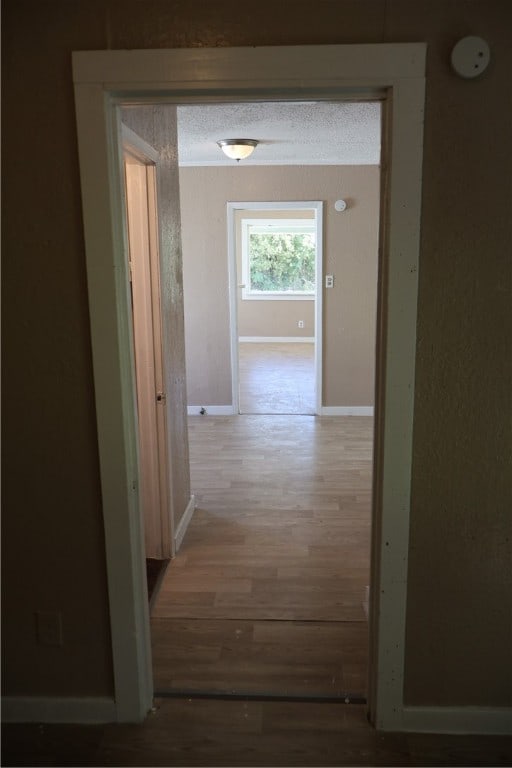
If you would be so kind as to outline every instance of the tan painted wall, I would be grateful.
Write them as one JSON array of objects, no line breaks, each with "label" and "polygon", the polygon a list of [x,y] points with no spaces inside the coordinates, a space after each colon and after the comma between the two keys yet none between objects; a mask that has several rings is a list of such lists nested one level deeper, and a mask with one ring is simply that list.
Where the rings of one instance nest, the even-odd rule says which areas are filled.
[{"label": "tan painted wall", "polygon": [[[310,300],[290,300],[286,301],[274,300],[243,300],[241,289],[238,293],[238,307],[237,311],[238,333],[240,337],[247,336],[274,337],[313,337],[315,332],[315,302]],[[261,211],[248,210],[235,212],[236,232],[236,257],[238,284],[242,284],[242,262],[241,223],[242,219],[255,218],[264,218],[269,212]],[[272,218],[290,219],[297,218],[314,218],[313,212],[293,211],[272,210]],[[303,329],[298,328],[298,320],[304,320],[304,325]],[[184,261],[188,256],[184,250]],[[185,281],[185,292],[188,287]]]},{"label": "tan painted wall", "polygon": [[188,431],[186,419],[186,382],[185,367],[182,262],[180,235],[181,227],[179,212],[180,191],[176,149],[177,135],[176,107],[171,105],[130,107],[122,110],[122,121],[159,153],[159,169],[157,175],[157,185],[159,204],[162,307],[162,342],[167,351],[167,368],[164,373],[166,384],[171,507],[175,525],[179,523],[190,499],[190,477],[188,451]]},{"label": "tan painted wall", "polygon": [[[238,326],[239,336],[283,337],[314,337],[315,302],[303,300],[281,301],[250,301],[238,302],[244,305],[238,316],[239,321]],[[304,320],[304,328],[298,327],[298,320]]]},{"label": "tan painted wall", "polygon": [[[297,299],[296,301],[244,301],[243,311],[238,313],[238,332],[240,336],[282,336],[299,337],[304,336],[313,337],[315,333],[315,301],[301,301]],[[304,328],[298,327],[298,320],[304,320]]]},{"label": "tan painted wall", "polygon": [[[253,201],[324,200],[324,272],[335,274],[335,287],[323,290],[324,318],[323,374],[324,378],[323,404],[327,406],[373,405],[379,196],[379,169],[374,166],[340,166],[264,167],[237,166],[231,167],[180,168],[180,189],[182,204],[187,365],[189,402],[195,404],[225,405],[231,403],[226,206],[227,201]],[[350,200],[349,208],[344,214],[334,211],[334,203],[341,195]],[[271,307],[268,317],[275,316]],[[264,302],[270,306],[279,302]]]},{"label": "tan painted wall", "polygon": [[[405,694],[410,703],[440,705],[506,705],[511,703],[511,518],[510,457],[511,367],[511,267],[512,93],[510,88],[512,7],[509,0],[341,0],[319,3],[312,14],[310,0],[296,0],[291,24],[288,3],[260,0],[256,10],[240,14],[234,0],[188,3],[93,0],[86,2],[17,0],[3,5],[3,398],[3,603],[4,691],[9,694],[104,695],[113,689],[80,193],[70,55],[73,49],[131,48],[427,41],[428,50],[413,477],[409,572]],[[477,33],[489,41],[493,60],[481,79],[466,82],[450,72],[449,55],[453,44],[464,35]],[[33,611],[58,607],[63,610],[65,646],[60,649],[46,649],[35,644]]]}]

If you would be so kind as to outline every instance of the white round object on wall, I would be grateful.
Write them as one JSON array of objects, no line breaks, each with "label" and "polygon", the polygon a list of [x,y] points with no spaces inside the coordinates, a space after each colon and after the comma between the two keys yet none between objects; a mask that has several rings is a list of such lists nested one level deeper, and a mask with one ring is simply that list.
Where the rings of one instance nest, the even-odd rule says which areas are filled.
[{"label": "white round object on wall", "polygon": [[336,211],[337,211],[341,212],[346,210],[347,206],[346,202],[341,199],[336,201],[334,206]]},{"label": "white round object on wall", "polygon": [[482,74],[488,66],[490,59],[490,50],[486,41],[479,37],[475,36],[467,36],[459,41],[452,50],[451,59],[452,66],[455,72],[464,78],[474,78]]}]

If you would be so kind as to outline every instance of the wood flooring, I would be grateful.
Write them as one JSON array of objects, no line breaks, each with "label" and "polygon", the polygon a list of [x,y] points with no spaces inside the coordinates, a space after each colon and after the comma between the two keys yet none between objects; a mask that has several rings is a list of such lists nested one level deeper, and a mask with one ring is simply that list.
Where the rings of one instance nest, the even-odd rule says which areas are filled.
[{"label": "wood flooring", "polygon": [[366,691],[368,630],[363,604],[369,577],[372,418],[365,417],[258,416],[190,417],[189,425],[192,486],[198,504],[180,551],[168,568],[151,612],[155,685],[157,690],[284,694],[298,696],[364,696]]},{"label": "wood flooring", "polygon": [[156,700],[154,710],[141,725],[101,725],[79,726],[25,724],[21,725],[4,725],[2,729],[2,765],[11,766],[510,766],[512,762],[512,737],[498,737],[378,733],[367,723],[365,705],[238,701],[212,701],[181,698],[177,700]]},{"label": "wood flooring", "polygon": [[314,343],[267,343],[239,342],[239,379],[240,413],[245,414],[314,414],[316,405],[315,388]]},{"label": "wood flooring", "polygon": [[152,619],[152,632],[155,685],[157,691],[197,692],[278,697],[322,699],[364,699],[366,684],[367,650],[367,627],[364,623],[322,622],[255,621]]},{"label": "wood flooring", "polygon": [[[191,417],[192,479],[200,503],[177,559],[168,567],[152,621],[156,684],[171,689],[200,688],[317,694],[359,689],[365,679],[358,665],[366,666],[365,624],[357,593],[367,583],[368,565],[371,420],[363,418]],[[512,738],[496,737],[378,733],[366,722],[366,705],[311,701],[217,700],[180,695],[176,698],[156,698],[154,710],[141,725],[4,725],[2,729],[2,766],[512,766]],[[235,615],[243,607],[245,618]]]}]

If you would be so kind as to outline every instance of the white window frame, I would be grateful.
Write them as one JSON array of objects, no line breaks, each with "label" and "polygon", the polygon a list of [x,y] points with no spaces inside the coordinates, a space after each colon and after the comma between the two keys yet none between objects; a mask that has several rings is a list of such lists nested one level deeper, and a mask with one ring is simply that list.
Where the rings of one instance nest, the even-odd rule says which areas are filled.
[{"label": "white window frame", "polygon": [[[313,219],[286,219],[274,218],[270,213],[268,218],[254,219],[244,217],[241,221],[241,250],[242,272],[242,300],[256,301],[267,300],[278,300],[282,301],[295,300],[309,300],[314,301],[316,292],[316,280],[314,289],[310,291],[258,291],[252,289],[250,275],[250,263],[249,230],[254,227],[262,229],[262,233],[283,232],[295,232],[310,233],[315,235],[315,251],[314,264],[316,265],[317,259],[316,254],[318,246],[317,229],[317,222]],[[276,204],[276,211],[279,205]],[[306,226],[305,222],[310,222]]]}]

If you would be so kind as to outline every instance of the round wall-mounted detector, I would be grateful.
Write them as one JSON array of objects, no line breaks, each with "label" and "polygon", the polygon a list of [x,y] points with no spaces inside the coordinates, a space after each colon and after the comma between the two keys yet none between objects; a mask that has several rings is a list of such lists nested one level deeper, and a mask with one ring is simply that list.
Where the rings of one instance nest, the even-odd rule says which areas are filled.
[{"label": "round wall-mounted detector", "polygon": [[334,206],[336,211],[337,211],[341,212],[346,210],[347,206],[346,202],[341,199],[336,201]]},{"label": "round wall-mounted detector", "polygon": [[460,40],[454,47],[452,51],[451,58],[452,67],[457,74],[464,78],[475,78],[482,74],[488,66],[490,59],[490,50],[486,41],[479,37],[475,36],[468,36]]}]

